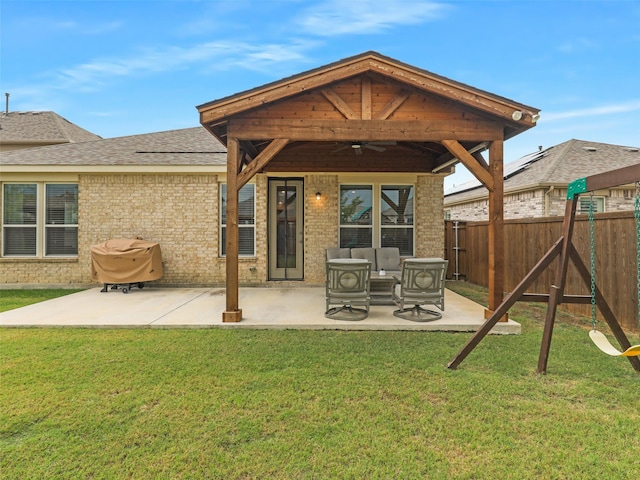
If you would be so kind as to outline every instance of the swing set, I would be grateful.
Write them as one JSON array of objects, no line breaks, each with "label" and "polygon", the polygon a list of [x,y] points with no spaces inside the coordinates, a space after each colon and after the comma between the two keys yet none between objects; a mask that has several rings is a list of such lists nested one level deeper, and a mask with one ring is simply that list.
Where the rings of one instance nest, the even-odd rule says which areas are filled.
[{"label": "swing set", "polygon": [[[561,236],[497,308],[448,365],[448,369],[456,369],[461,363],[517,301],[531,301],[544,302],[548,304],[537,370],[538,374],[546,371],[557,307],[560,303],[591,304],[591,314],[592,328],[589,335],[595,346],[608,355],[627,357],[633,368],[640,373],[640,345],[632,346],[602,293],[596,284],[595,253],[595,236],[593,202],[593,191],[600,190],[635,182],[636,190],[634,213],[636,227],[638,307],[638,319],[640,327],[640,164],[639,164],[579,179],[569,184]],[[590,249],[590,271],[578,253],[572,241],[577,205],[579,196],[586,193],[591,193],[589,215]],[[559,267],[548,295],[525,293],[527,289],[558,256]],[[569,261],[570,260],[587,286],[591,289],[591,295],[564,295]],[[596,306],[622,349],[615,348],[603,333],[597,330]]]}]

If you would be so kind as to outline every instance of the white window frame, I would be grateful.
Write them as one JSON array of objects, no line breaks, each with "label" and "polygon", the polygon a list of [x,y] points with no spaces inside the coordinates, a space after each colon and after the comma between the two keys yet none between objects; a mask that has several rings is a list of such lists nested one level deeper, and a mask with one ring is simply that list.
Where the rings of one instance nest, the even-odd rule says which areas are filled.
[{"label": "white window frame", "polygon": [[602,213],[606,212],[606,197],[601,195],[597,196],[595,195],[592,197],[589,195],[583,195],[578,198],[578,203],[577,214],[589,214],[589,206],[592,198],[595,206],[594,213]]},{"label": "white window frame", "polygon": [[[378,202],[379,206],[378,223],[378,244],[382,247],[382,236],[383,230],[404,229],[411,229],[411,240],[412,252],[401,252],[401,255],[406,256],[413,256],[415,253],[415,197],[416,189],[414,184],[402,183],[392,183],[386,184],[387,183],[378,185],[378,189],[379,197]],[[382,223],[382,204],[383,200],[382,195],[382,190],[386,188],[395,187],[411,187],[412,191],[412,199],[413,197],[411,216],[411,223],[409,224],[391,225]]]},{"label": "white window frame", "polygon": [[[226,230],[226,223],[223,223],[223,218],[226,218],[226,212],[223,211],[225,207],[225,201],[223,200],[227,185],[226,183],[220,183],[219,194],[219,256],[224,259],[226,255],[225,249],[226,247],[224,239],[226,238],[223,232]],[[239,229],[253,229],[253,251],[251,254],[245,253],[239,253],[239,257],[251,258],[256,256],[256,185],[252,183],[247,183],[240,189],[251,187],[253,190],[253,223],[249,224],[239,224]]]},{"label": "white window frame", "polygon": [[[346,182],[339,185],[338,220],[338,245],[341,245],[341,233],[343,229],[361,229],[368,228],[371,232],[372,243],[376,244],[376,236],[375,225],[377,208],[376,210],[376,202],[375,185],[368,183],[358,183]],[[369,187],[371,190],[371,223],[367,225],[362,225],[342,224],[342,215],[341,206],[342,190],[344,186],[353,187]]]},{"label": "white window frame", "polygon": [[[372,221],[370,227],[372,231],[372,243],[371,247],[376,248],[381,246],[382,238],[382,230],[386,228],[412,228],[412,240],[413,250],[409,256],[415,255],[415,237],[416,233],[415,210],[415,203],[416,187],[414,183],[401,181],[399,182],[369,183],[357,182],[344,182],[339,184],[339,198],[341,195],[342,187],[345,186],[371,187],[372,197]],[[413,188],[413,223],[410,225],[402,225],[395,227],[388,225],[382,225],[381,213],[382,197],[382,188],[391,186],[409,186]],[[341,233],[343,228],[362,228],[365,226],[343,225],[342,223],[340,202],[338,202],[338,245],[341,245]]]},{"label": "white window frame", "polygon": [[[64,181],[58,182],[24,181],[17,181],[15,182],[4,182],[0,185],[2,198],[2,257],[7,258],[78,258],[78,252],[70,254],[51,254],[46,252],[47,246],[46,237],[48,229],[57,228],[76,228],[76,246],[77,248],[78,218],[75,219],[76,223],[62,224],[57,225],[53,224],[47,224],[46,218],[47,206],[47,185],[77,185],[77,182]],[[6,203],[5,192],[5,185],[32,185],[36,187],[36,222],[32,225],[23,225],[7,224],[5,221],[5,207]],[[17,228],[26,228],[34,228],[36,232],[35,237],[35,252],[32,254],[7,254],[6,251],[5,233],[6,229]],[[76,212],[78,207],[76,204]]]}]

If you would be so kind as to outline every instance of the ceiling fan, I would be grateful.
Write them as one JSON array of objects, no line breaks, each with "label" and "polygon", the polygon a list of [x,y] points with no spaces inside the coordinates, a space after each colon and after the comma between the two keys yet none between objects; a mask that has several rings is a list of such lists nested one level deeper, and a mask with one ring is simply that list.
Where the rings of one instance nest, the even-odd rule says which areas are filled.
[{"label": "ceiling fan", "polygon": [[362,155],[364,148],[379,152],[383,152],[387,149],[380,145],[396,145],[395,141],[366,142],[360,141],[353,141],[351,142],[347,142],[342,146],[332,151],[331,153],[334,153],[350,148],[353,150],[356,155]]}]

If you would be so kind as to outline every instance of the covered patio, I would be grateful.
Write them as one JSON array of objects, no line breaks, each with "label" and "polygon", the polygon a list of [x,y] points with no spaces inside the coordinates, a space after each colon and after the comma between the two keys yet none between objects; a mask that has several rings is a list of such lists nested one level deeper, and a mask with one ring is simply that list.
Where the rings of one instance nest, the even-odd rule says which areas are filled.
[{"label": "covered patio", "polygon": [[[412,179],[402,181],[416,186],[415,223],[411,224],[410,257],[438,257],[443,255],[442,214],[442,176],[451,172],[456,163],[463,163],[489,191],[489,230],[488,265],[489,309],[483,315],[488,316],[501,303],[504,291],[503,228],[503,142],[534,126],[538,116],[537,109],[469,86],[381,55],[375,52],[367,52],[266,85],[198,106],[200,123],[227,147],[226,202],[226,305],[221,317],[223,322],[249,321],[247,307],[241,308],[239,261],[240,230],[239,226],[240,190],[257,176],[295,175],[309,177],[304,198],[310,203],[316,185],[325,185],[325,191],[317,190],[318,207],[304,206],[305,219],[334,219],[332,223],[306,222],[302,240],[294,240],[299,245],[305,242],[298,279],[317,284],[324,269],[324,249],[343,245],[338,222],[340,203],[339,186],[363,182],[364,175],[394,184],[399,175],[413,175]],[[255,255],[271,262],[277,256],[266,252],[266,247],[277,241],[270,238]],[[378,232],[368,247],[385,246]],[[346,174],[362,175],[350,183]],[[272,282],[275,278],[269,273],[261,281]],[[294,306],[283,304],[295,313]]]}]

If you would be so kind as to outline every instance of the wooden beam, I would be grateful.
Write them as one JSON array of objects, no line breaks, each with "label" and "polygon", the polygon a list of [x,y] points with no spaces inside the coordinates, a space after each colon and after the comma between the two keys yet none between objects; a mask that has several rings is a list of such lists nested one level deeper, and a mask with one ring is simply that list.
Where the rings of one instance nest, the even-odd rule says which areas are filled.
[{"label": "wooden beam", "polygon": [[[498,122],[475,120],[408,120],[404,121],[376,120],[321,120],[287,119],[239,118],[229,120],[228,135],[241,139],[254,140],[270,140],[274,138],[287,138],[291,141],[385,141],[389,140],[423,142],[428,141],[439,142],[443,139],[462,141],[490,141],[503,139],[502,127]],[[478,162],[474,158],[474,166]]]},{"label": "wooden beam", "polygon": [[248,164],[246,168],[238,175],[237,184],[237,188],[238,190],[244,186],[253,176],[264,168],[288,143],[288,139],[274,139],[268,146],[264,148],[252,162]]},{"label": "wooden beam", "polygon": [[[503,174],[503,141],[495,141],[490,144],[489,150],[490,162],[490,171],[493,189],[489,189],[489,213],[488,236],[488,266],[489,312],[493,312],[502,303],[505,283],[504,272],[504,234],[503,201],[504,197]],[[505,316],[501,321],[507,321]]]},{"label": "wooden beam", "polygon": [[239,235],[238,216],[239,208],[237,180],[240,157],[240,152],[239,143],[236,138],[230,137],[227,140],[227,189],[226,222],[226,308],[222,315],[222,322],[239,322],[242,318],[242,311],[239,307],[238,302],[238,279]]},{"label": "wooden beam", "polygon": [[[576,304],[591,304],[591,296],[587,295],[563,295],[559,303]],[[549,294],[530,293],[526,293],[521,296],[520,300],[530,302],[543,302],[548,303],[550,298]]]},{"label": "wooden beam", "polygon": [[433,160],[425,157],[421,158],[416,155],[411,155],[406,158],[400,157],[394,158],[390,155],[381,155],[364,153],[363,155],[357,156],[350,152],[352,156],[344,155],[336,156],[326,155],[304,156],[296,157],[287,153],[279,155],[275,158],[264,168],[265,172],[383,172],[391,173],[396,172],[406,173],[410,172],[423,173],[430,173],[434,165]]},{"label": "wooden beam", "polygon": [[351,120],[359,118],[357,115],[345,101],[334,91],[328,87],[321,90],[321,92],[324,96],[345,118]]},{"label": "wooden beam", "polygon": [[363,77],[362,81],[361,90],[361,118],[364,120],[370,120],[372,117],[372,92],[371,79],[368,77]]},{"label": "wooden beam", "polygon": [[[473,88],[427,72],[418,71],[409,66],[393,63],[370,61],[369,66],[370,71],[398,81],[420,90],[429,92],[486,112],[491,114],[509,118],[515,109],[538,114],[539,110],[535,108],[513,102],[509,100],[479,91]],[[520,128],[524,126],[523,130],[536,125],[530,122],[530,116],[525,116],[521,122],[516,122]],[[529,118],[529,122],[524,119]]]},{"label": "wooden beam", "polygon": [[548,303],[539,355],[537,373],[546,373],[547,364],[550,350],[557,309],[563,295],[564,288],[568,269],[569,257],[572,245],[576,211],[577,199],[571,198],[565,203],[565,215],[563,220],[562,233],[563,242],[558,266],[555,275],[554,283],[550,286],[549,301]]},{"label": "wooden beam", "polygon": [[472,153],[472,155],[476,160],[484,169],[488,171],[489,169],[489,165],[481,153],[482,152],[476,152]]},{"label": "wooden beam", "polygon": [[456,140],[448,139],[450,140],[441,140],[442,145],[444,145],[451,154],[463,163],[490,192],[494,190],[495,180],[491,173],[480,164],[476,158],[471,154]]},{"label": "wooden beam", "polygon": [[[290,81],[278,82],[259,89],[255,89],[232,96],[222,101],[212,102],[199,106],[200,121],[203,125],[218,121],[263,105],[300,93],[325,86],[367,72],[372,72],[418,89],[438,95],[497,116],[510,119],[514,110],[526,110],[535,114],[540,113],[537,109],[480,91],[476,89],[394,61],[367,57],[362,57],[346,63],[330,66],[320,71],[314,70],[296,76]],[[535,125],[523,121],[513,123],[517,131],[522,131]]]},{"label": "wooden beam", "polygon": [[259,153],[259,152],[251,142],[246,140],[240,142],[240,146],[241,150],[244,150],[252,159],[256,158]]},{"label": "wooden beam", "polygon": [[377,120],[385,120],[403,104],[407,100],[411,93],[407,90],[402,90],[398,93],[387,103],[376,117]]},{"label": "wooden beam", "polygon": [[319,74],[315,71],[311,71],[304,75],[297,75],[293,81],[279,82],[267,87],[232,96],[223,101],[215,102],[197,107],[200,114],[200,124],[205,124],[233,116],[246,111],[296,94],[306,92],[363,73],[370,69],[368,59],[362,59],[355,62],[337,66],[325,72]]},{"label": "wooden beam", "polygon": [[601,189],[605,189],[629,183],[640,181],[640,163],[618,169],[586,177],[586,191],[590,192]]}]

